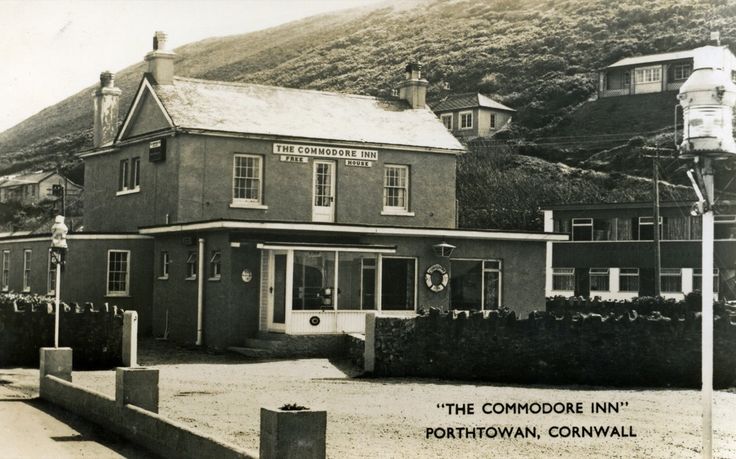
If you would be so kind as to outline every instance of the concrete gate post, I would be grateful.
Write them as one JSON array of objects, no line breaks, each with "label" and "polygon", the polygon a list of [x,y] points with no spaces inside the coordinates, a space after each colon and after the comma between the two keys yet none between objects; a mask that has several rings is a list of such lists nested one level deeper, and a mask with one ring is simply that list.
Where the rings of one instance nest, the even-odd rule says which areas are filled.
[{"label": "concrete gate post", "polygon": [[133,367],[137,366],[137,352],[138,320],[137,311],[125,311],[123,315],[123,326],[122,349],[123,366],[128,367]]},{"label": "concrete gate post", "polygon": [[365,314],[365,332],[364,355],[364,372],[369,373],[373,372],[375,367],[375,334],[376,316],[375,312],[369,312]]},{"label": "concrete gate post", "polygon": [[118,367],[116,370],[116,376],[115,399],[118,406],[123,406],[127,404],[134,405],[154,413],[158,413],[159,393],[159,370],[140,367],[129,368],[125,367]]},{"label": "concrete gate post", "polygon": [[72,381],[72,348],[66,347],[61,348],[40,348],[40,380],[43,380],[44,376],[51,375],[70,382]]},{"label": "concrete gate post", "polygon": [[286,459],[290,458],[311,459],[324,459],[326,455],[326,411],[313,411],[304,407],[290,407],[286,409],[261,408],[260,423],[260,446],[259,455],[261,459]]}]

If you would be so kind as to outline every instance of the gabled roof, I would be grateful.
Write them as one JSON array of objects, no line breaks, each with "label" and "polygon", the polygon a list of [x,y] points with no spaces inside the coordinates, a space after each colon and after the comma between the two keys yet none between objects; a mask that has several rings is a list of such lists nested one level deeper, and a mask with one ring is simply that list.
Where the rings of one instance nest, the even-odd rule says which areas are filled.
[{"label": "gabled roof", "polygon": [[31,184],[37,184],[49,177],[55,174],[54,172],[38,172],[34,173],[28,174],[10,176],[6,178],[0,178],[0,188],[12,187]]},{"label": "gabled roof", "polygon": [[[150,89],[175,128],[234,133],[390,145],[446,150],[463,151],[463,146],[444,127],[429,109],[412,109],[404,100],[386,100],[365,96],[239,83],[224,82],[175,77],[171,85],[141,84],[139,92]],[[135,102],[128,113],[121,132],[125,130],[135,109]]]},{"label": "gabled roof", "polygon": [[641,65],[652,63],[678,60],[685,59],[692,59],[695,54],[695,50],[687,50],[681,51],[664,53],[641,56],[624,58],[606,67],[606,68],[610,68]]},{"label": "gabled roof", "polygon": [[462,93],[451,95],[439,102],[433,105],[433,110],[435,113],[460,110],[463,109],[481,107],[514,112],[515,110],[500,103],[480,93]]}]

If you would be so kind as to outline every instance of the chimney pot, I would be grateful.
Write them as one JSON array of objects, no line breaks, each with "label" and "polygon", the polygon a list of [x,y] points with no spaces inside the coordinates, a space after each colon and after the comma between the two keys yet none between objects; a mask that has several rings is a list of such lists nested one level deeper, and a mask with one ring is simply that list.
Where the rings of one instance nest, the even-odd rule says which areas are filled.
[{"label": "chimney pot", "polygon": [[153,38],[153,50],[155,51],[159,50],[164,52],[166,50],[167,34],[162,31],[156,31]]},{"label": "chimney pot", "polygon": [[117,134],[119,107],[119,98],[122,91],[114,85],[114,74],[109,71],[104,71],[100,73],[100,87],[93,93],[94,103],[93,144],[95,148],[111,144],[114,140]]},{"label": "chimney pot", "polygon": [[114,86],[114,75],[112,72],[108,71],[103,71],[100,75],[100,87],[103,88],[107,87],[108,88],[113,88]]},{"label": "chimney pot", "polygon": [[405,73],[406,78],[399,84],[399,97],[407,101],[413,109],[417,109],[426,108],[426,93],[428,84],[427,80],[423,79],[421,75],[422,64],[417,61],[406,64]]},{"label": "chimney pot", "polygon": [[146,55],[145,59],[148,63],[148,72],[153,78],[158,85],[169,85],[173,84],[174,70],[174,64],[175,54],[167,49],[167,34],[161,31],[156,31],[153,38],[153,50]]}]

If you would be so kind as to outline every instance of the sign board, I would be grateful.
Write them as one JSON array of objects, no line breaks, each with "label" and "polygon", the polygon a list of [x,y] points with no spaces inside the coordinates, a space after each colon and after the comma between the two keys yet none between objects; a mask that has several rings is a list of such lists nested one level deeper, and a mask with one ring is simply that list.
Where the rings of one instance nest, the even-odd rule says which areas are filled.
[{"label": "sign board", "polygon": [[313,145],[289,144],[273,143],[273,154],[293,156],[292,155],[300,156],[326,158],[349,159],[355,160],[374,161],[378,159],[378,150],[370,150],[341,147]]},{"label": "sign board", "polygon": [[373,162],[366,160],[358,160],[347,159],[345,160],[345,164],[346,166],[359,167],[372,167]]},{"label": "sign board", "polygon": [[154,162],[164,161],[166,154],[166,139],[162,138],[149,142],[149,161]]},{"label": "sign board", "polygon": [[280,157],[280,161],[284,162],[297,163],[308,163],[309,161],[308,157],[304,156],[285,155],[281,155]]}]

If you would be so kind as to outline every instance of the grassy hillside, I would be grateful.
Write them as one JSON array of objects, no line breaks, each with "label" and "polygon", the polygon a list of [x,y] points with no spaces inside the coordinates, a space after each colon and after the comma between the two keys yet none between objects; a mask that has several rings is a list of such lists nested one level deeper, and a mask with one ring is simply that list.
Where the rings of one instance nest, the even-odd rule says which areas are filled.
[{"label": "grassy hillside", "polygon": [[[582,125],[587,116],[570,117],[595,92],[595,70],[625,56],[686,49],[704,44],[711,30],[720,30],[725,44],[736,45],[736,2],[725,0],[699,1],[655,0],[645,3],[635,0],[493,0],[405,0],[344,12],[318,16],[253,33],[204,40],[177,48],[176,72],[183,76],[389,96],[402,77],[403,64],[417,58],[424,62],[431,103],[447,94],[446,82],[453,92],[481,91],[518,110],[515,132],[528,137],[558,135],[555,127],[565,122],[565,130],[577,126],[585,132],[600,132],[593,121],[605,123],[605,111],[596,114],[589,112],[590,124]],[[0,174],[27,169],[39,169],[59,164],[78,181],[82,168],[74,154],[91,146],[92,86],[44,110],[0,135]],[[139,62],[117,73],[116,82],[123,91],[121,106],[126,111],[144,68]],[[538,157],[554,157],[556,145],[538,144]],[[644,123],[652,118],[641,112],[631,123]],[[580,113],[592,110],[583,105]],[[91,84],[97,75],[90,75]],[[520,182],[508,186],[526,185]]]}]

